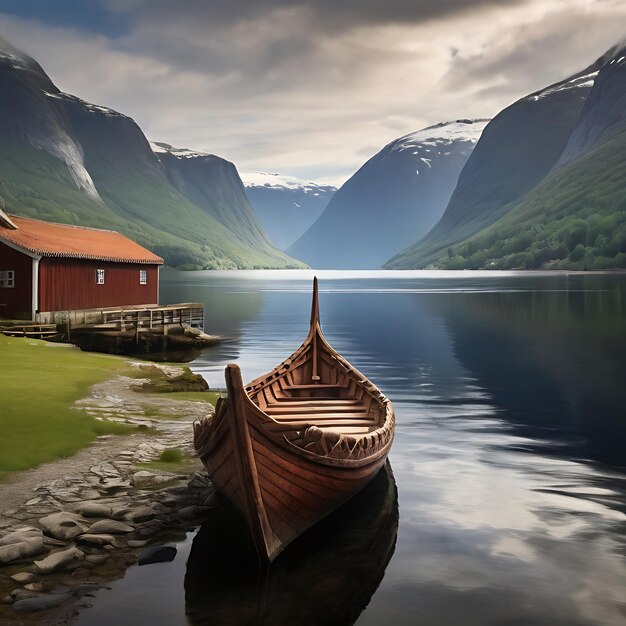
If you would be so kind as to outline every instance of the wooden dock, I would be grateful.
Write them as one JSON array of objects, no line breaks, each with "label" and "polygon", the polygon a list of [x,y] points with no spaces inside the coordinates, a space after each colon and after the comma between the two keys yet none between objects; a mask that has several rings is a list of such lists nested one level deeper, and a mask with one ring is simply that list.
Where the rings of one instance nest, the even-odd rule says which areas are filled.
[{"label": "wooden dock", "polygon": [[38,339],[47,338],[60,334],[56,324],[31,324],[27,325],[23,325],[7,327],[4,327],[0,329],[5,336],[16,337],[26,337]]},{"label": "wooden dock", "polygon": [[137,352],[159,352],[190,347],[201,348],[217,342],[217,338],[204,333],[204,305],[200,303],[178,303],[172,305],[79,310],[66,312],[62,319],[57,316],[57,323],[49,324],[32,324],[16,325],[0,328],[0,332],[8,336],[19,337],[26,337],[73,343],[86,350],[118,353],[119,354]]}]

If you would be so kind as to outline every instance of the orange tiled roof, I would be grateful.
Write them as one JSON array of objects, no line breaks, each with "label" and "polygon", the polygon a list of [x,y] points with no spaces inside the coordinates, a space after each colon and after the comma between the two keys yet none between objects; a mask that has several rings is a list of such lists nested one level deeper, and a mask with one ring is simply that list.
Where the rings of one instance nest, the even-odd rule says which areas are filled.
[{"label": "orange tiled roof", "polygon": [[12,229],[0,226],[0,241],[7,242],[29,253],[47,257],[76,258],[112,262],[128,262],[150,264],[162,264],[164,260],[118,232],[48,222],[11,215],[10,218],[18,229]]}]

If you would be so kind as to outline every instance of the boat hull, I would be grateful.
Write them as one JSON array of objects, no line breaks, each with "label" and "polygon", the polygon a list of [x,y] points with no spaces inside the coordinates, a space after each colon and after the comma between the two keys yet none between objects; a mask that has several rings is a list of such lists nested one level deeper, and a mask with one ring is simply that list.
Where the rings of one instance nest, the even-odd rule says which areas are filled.
[{"label": "boat hull", "polygon": [[199,456],[216,486],[244,515],[261,559],[272,561],[300,534],[343,504],[373,480],[385,462],[393,440],[395,419],[391,403],[373,384],[330,347],[322,335],[317,312],[317,284],[315,280],[310,333],[302,346],[272,371],[244,386],[239,367],[232,363],[225,368],[227,396],[219,399],[214,415],[194,425],[195,446]]},{"label": "boat hull", "polygon": [[185,580],[186,612],[190,624],[235,625],[248,624],[280,626],[312,626],[322,624],[353,624],[366,607],[380,583],[394,551],[398,526],[397,492],[391,469],[388,462],[368,486],[338,510],[318,523],[299,539],[272,565],[259,567],[256,562],[254,548],[248,538],[248,530],[237,513],[227,503],[211,511],[194,540],[187,564]]}]

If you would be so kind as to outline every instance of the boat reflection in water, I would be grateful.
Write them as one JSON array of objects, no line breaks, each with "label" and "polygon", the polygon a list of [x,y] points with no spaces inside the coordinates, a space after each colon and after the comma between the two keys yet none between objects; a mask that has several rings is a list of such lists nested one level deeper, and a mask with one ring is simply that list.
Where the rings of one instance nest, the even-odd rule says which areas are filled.
[{"label": "boat reflection in water", "polygon": [[379,585],[395,548],[399,517],[396,484],[388,461],[378,475],[367,487],[339,509],[302,535],[271,565],[259,566],[255,549],[245,522],[230,503],[225,502],[207,518],[194,540],[188,561],[185,578],[186,612],[191,625],[317,625],[321,624],[336,625],[352,624],[362,612]]}]

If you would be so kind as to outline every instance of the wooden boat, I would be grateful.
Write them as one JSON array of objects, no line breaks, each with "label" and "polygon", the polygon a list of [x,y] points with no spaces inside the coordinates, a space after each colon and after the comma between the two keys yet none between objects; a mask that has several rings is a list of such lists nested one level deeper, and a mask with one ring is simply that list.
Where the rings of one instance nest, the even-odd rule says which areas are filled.
[{"label": "wooden boat", "polygon": [[294,539],[366,486],[385,463],[394,436],[395,420],[392,404],[376,387],[333,349],[324,338],[319,321],[317,278],[314,280],[310,333],[302,345],[272,371],[244,386],[239,367],[231,363],[226,368],[227,397],[219,399],[214,415],[194,424],[194,437],[196,450],[216,486],[243,513],[260,558],[271,561]]},{"label": "wooden boat", "polygon": [[184,582],[186,614],[189,625],[236,626],[253,624],[257,626],[306,626],[354,624],[378,588],[395,548],[399,521],[397,491],[389,460],[376,477],[366,488],[295,541],[274,564],[258,566],[254,547],[244,521],[228,503],[212,509],[194,539],[187,562]]}]

